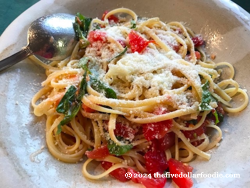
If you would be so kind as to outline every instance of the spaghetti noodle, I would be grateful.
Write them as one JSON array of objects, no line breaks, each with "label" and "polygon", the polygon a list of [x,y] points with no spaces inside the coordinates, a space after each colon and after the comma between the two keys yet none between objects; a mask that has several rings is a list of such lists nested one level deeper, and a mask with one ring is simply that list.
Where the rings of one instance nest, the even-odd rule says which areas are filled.
[{"label": "spaghetti noodle", "polygon": [[[123,177],[126,172],[152,174],[156,172],[162,173],[169,169],[170,173],[177,171],[172,167],[178,165],[186,172],[191,171],[192,167],[182,164],[192,161],[198,155],[208,160],[212,157],[207,151],[216,146],[222,138],[222,131],[217,124],[223,121],[224,111],[234,113],[242,111],[248,105],[248,96],[244,90],[239,88],[239,84],[233,80],[234,74],[234,68],[228,63],[224,62],[216,64],[207,58],[203,50],[203,40],[200,35],[196,35],[188,28],[179,22],[164,23],[158,18],[139,18],[131,9],[119,8],[106,13],[102,19],[91,19],[78,14],[74,25],[79,41],[70,57],[60,62],[52,62],[51,66],[45,65],[47,78],[42,84],[43,88],[35,94],[32,100],[32,105],[36,116],[46,115],[46,143],[51,154],[58,160],[69,163],[80,162],[86,153],[88,159],[84,163],[82,171],[84,177],[91,179],[100,179],[108,174],[122,181],[130,180]],[[106,171],[98,175],[93,175],[88,172],[87,167],[93,160],[100,161]],[[159,187],[164,186],[166,180],[146,179],[140,178],[136,180],[132,178],[133,181],[141,183],[147,187],[147,180]],[[219,67],[228,66],[231,74],[227,80],[221,80]],[[244,97],[244,102],[237,107],[233,107],[231,103],[233,97],[240,94]],[[214,129],[217,133],[211,137],[207,133],[207,129]],[[175,183],[180,186],[183,180],[174,179]],[[188,185],[192,186],[192,180],[188,180]],[[31,57],[35,61],[39,61],[35,57]]]}]

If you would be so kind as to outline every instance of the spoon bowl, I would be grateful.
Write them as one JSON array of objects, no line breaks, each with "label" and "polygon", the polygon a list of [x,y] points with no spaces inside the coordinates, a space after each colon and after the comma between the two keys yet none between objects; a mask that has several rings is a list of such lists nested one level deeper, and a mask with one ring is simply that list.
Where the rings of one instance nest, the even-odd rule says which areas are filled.
[{"label": "spoon bowl", "polygon": [[28,30],[27,35],[28,44],[22,50],[11,56],[7,58],[0,61],[0,71],[1,71],[21,61],[31,55],[36,55],[44,58],[48,60],[62,60],[69,56],[72,52],[77,42],[76,40],[75,33],[73,27],[73,23],[75,18],[73,15],[62,13],[58,13],[54,14],[41,17],[33,22],[31,24]]}]

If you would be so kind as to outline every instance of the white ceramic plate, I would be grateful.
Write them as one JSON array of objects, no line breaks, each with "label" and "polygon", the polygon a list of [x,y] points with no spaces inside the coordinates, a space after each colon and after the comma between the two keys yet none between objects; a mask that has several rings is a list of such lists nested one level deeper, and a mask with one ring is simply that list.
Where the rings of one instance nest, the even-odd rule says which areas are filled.
[{"label": "white ceramic plate", "polygon": [[[35,19],[46,14],[58,12],[75,13],[80,12],[87,16],[94,17],[101,16],[104,11],[123,6],[134,10],[138,15],[151,17],[156,15],[165,21],[184,21],[197,33],[201,33],[206,40],[208,49],[211,53],[216,54],[216,62],[227,61],[233,64],[236,69],[236,79],[244,89],[250,90],[250,85],[248,75],[250,68],[250,15],[229,0],[202,1],[198,0],[136,0],[117,1],[113,0],[81,0],[42,0],[20,15],[5,31],[0,38],[0,60],[21,49],[26,43],[26,34],[28,26]],[[82,164],[64,164],[54,159],[48,152],[46,148],[36,158],[35,162],[30,161],[30,155],[45,145],[44,136],[44,119],[34,117],[30,103],[31,98],[40,87],[41,81],[45,79],[44,70],[27,59],[0,74],[0,102],[1,106],[0,113],[1,117],[0,126],[0,187],[89,187],[136,186],[132,183],[124,184],[115,181],[89,182],[81,174]],[[194,178],[195,187],[250,187],[250,152],[250,126],[249,107],[241,113],[228,117],[222,126],[224,136],[220,146],[212,151],[212,159],[208,162],[199,158],[191,164],[194,168],[194,173],[216,173],[224,175],[229,174],[240,174],[241,179],[231,178]]]}]

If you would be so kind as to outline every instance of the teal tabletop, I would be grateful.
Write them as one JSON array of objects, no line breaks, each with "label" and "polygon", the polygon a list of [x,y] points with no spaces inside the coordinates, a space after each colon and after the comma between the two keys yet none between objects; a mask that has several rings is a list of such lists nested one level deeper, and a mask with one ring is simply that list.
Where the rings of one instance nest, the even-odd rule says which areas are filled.
[{"label": "teal tabletop", "polygon": [[[0,0],[0,36],[2,33],[13,20],[17,17],[23,12],[37,2],[39,1],[37,0]],[[250,12],[250,5],[249,0],[233,0],[234,2],[243,8],[247,11]]]},{"label": "teal tabletop", "polygon": [[37,2],[39,1],[37,0],[0,0],[0,35],[1,35],[11,22],[23,12]]}]

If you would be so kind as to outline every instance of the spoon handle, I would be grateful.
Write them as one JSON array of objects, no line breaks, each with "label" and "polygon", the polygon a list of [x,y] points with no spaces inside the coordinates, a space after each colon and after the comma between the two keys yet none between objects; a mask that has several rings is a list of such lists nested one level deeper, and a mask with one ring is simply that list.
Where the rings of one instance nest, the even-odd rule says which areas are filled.
[{"label": "spoon handle", "polygon": [[29,48],[27,47],[24,48],[20,51],[14,54],[9,57],[7,57],[7,58],[0,61],[0,71],[1,71],[10,67],[11,66],[12,66],[17,63],[23,60],[29,56],[33,54]]}]

